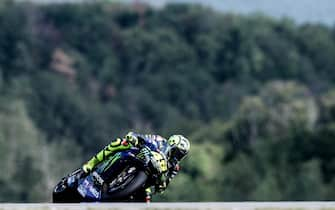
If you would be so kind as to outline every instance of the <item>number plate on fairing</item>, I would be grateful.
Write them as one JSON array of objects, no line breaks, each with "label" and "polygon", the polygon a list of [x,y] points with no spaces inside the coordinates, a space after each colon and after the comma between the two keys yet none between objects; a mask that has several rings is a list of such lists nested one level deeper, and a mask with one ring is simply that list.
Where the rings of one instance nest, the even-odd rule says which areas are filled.
[{"label": "number plate on fairing", "polygon": [[79,185],[77,189],[77,190],[80,194],[82,197],[86,197],[87,192],[86,188],[82,185]]},{"label": "number plate on fairing", "polygon": [[77,190],[81,196],[82,195],[85,198],[89,198],[95,200],[100,200],[100,196],[101,194],[96,188],[94,185],[94,183],[91,176],[88,176],[80,183],[77,189]]},{"label": "number plate on fairing", "polygon": [[84,197],[86,197],[87,193],[87,187],[89,184],[87,180],[86,179],[78,186],[77,191]]}]

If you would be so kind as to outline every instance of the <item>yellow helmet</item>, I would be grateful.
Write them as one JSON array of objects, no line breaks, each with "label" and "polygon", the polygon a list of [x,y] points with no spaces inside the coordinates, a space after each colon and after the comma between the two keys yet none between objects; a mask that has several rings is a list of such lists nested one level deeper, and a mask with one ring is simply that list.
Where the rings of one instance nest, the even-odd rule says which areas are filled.
[{"label": "yellow helmet", "polygon": [[190,149],[190,143],[188,139],[181,135],[173,135],[168,139],[168,143],[170,147],[169,152],[169,158],[175,158],[179,161],[183,159],[188,153]]}]

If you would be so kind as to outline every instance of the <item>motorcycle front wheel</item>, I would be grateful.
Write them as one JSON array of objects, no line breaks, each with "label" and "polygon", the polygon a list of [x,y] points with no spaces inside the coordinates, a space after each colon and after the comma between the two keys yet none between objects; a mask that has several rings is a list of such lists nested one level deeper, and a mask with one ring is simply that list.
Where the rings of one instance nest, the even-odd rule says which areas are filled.
[{"label": "motorcycle front wheel", "polygon": [[76,190],[67,186],[66,181],[66,179],[64,179],[58,183],[55,187],[52,194],[52,202],[55,203],[77,203],[82,201],[82,197],[78,194]]},{"label": "motorcycle front wheel", "polygon": [[107,192],[104,193],[103,197],[103,201],[112,201],[128,200],[131,196],[132,195],[145,186],[146,180],[147,182],[148,177],[144,171],[136,169],[138,168],[131,166],[130,167],[126,167],[117,177],[110,182],[108,187]]}]

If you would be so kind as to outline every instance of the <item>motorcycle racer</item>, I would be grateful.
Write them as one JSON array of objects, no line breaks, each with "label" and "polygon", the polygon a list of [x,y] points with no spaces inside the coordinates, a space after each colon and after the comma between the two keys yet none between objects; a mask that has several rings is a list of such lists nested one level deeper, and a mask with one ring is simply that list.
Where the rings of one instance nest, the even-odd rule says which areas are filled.
[{"label": "motorcycle racer", "polygon": [[[178,173],[180,169],[179,163],[188,153],[190,148],[190,144],[188,139],[181,135],[172,135],[168,140],[159,135],[145,134],[141,134],[133,132],[129,132],[125,137],[121,138],[117,138],[113,140],[102,150],[92,157],[89,161],[85,163],[82,167],[83,172],[87,174],[94,169],[94,167],[108,159],[112,155],[113,155],[117,152],[129,149],[132,147],[136,147],[140,148],[144,145],[148,147],[152,150],[164,153],[167,158],[168,162],[168,171],[160,179],[157,185],[155,185],[155,192],[163,192],[171,181]],[[150,200],[151,191],[149,187],[144,193],[144,196],[147,201]]]}]

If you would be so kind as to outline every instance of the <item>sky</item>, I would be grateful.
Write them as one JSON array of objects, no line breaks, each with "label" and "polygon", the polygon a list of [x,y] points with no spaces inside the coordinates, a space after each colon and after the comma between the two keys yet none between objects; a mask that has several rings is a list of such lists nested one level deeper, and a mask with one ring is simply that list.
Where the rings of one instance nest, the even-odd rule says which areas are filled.
[{"label": "sky", "polygon": [[[248,14],[258,12],[264,13],[265,14],[276,18],[289,17],[293,19],[298,23],[304,23],[308,22],[317,23],[321,23],[333,26],[335,25],[335,0],[137,0],[138,1],[146,2],[156,7],[161,7],[169,3],[174,3],[178,2],[195,4],[195,3],[204,5],[213,8],[218,11],[231,12],[239,14]],[[45,2],[84,1],[82,0],[31,0],[30,1],[41,2]],[[117,1],[132,2],[136,0],[108,0],[111,1]]]}]

